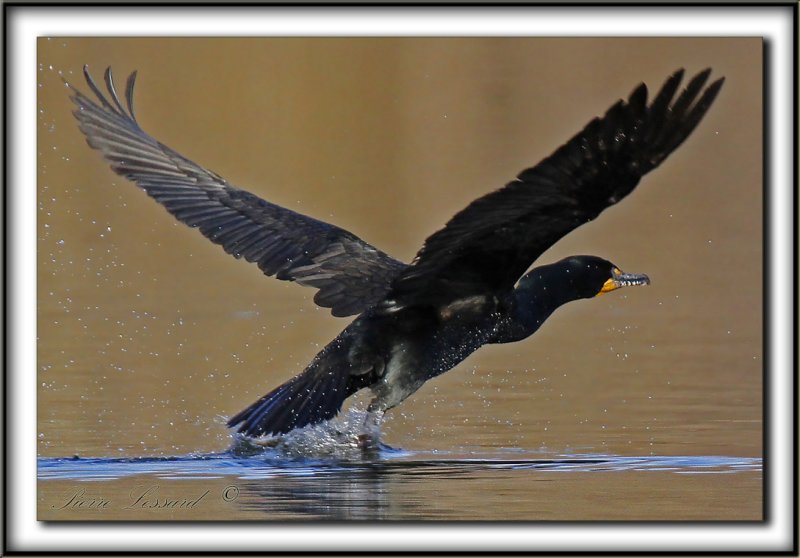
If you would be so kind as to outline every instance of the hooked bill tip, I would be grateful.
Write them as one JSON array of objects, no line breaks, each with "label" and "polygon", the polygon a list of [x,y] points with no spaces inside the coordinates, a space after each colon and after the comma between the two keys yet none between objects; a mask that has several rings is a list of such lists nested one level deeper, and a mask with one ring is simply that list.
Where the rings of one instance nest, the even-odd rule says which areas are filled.
[{"label": "hooked bill tip", "polygon": [[627,274],[623,273],[617,278],[617,282],[622,286],[649,285],[651,281],[649,277],[645,274]]}]

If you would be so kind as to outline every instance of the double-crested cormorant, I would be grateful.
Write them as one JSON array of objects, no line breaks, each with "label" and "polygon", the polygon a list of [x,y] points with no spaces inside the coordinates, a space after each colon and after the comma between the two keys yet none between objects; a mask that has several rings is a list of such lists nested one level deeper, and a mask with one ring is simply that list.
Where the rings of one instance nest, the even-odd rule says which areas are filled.
[{"label": "double-crested cormorant", "polygon": [[650,283],[646,275],[625,274],[607,260],[592,256],[574,256],[524,272],[553,243],[629,194],[645,174],[654,169],[689,136],[712,104],[724,81],[720,78],[705,88],[711,69],[699,72],[676,98],[684,70],[675,71],[648,105],[646,85],[637,86],[626,101],[619,101],[538,165],[523,171],[507,185],[472,202],[426,241],[412,262],[405,265],[347,231],[268,202],[233,185],[154,139],[140,128],[133,111],[134,72],[127,80],[125,107],[117,94],[110,68],[105,71],[106,97],[84,66],[85,77],[97,101],[74,90],[75,115],[90,146],[101,151],[115,172],[134,182],[182,222],[196,229],[231,255],[257,264],[264,274],[319,289],[313,300],[336,316],[359,316],[319,353],[302,373],[284,383],[230,419],[227,424],[247,436],[279,434],[334,418],[347,398],[365,387],[376,395],[367,409],[375,420],[421,387],[424,382],[452,368],[484,344],[519,341],[533,334],[555,309],[568,302],[599,295],[624,286]]}]

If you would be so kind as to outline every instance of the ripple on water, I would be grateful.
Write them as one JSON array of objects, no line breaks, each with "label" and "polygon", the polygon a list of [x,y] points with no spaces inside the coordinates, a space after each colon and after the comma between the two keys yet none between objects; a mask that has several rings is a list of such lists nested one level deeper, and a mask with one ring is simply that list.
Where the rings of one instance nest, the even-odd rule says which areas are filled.
[{"label": "ripple on water", "polygon": [[301,429],[279,437],[270,437],[254,440],[234,434],[231,447],[226,452],[177,456],[118,458],[99,457],[43,458],[38,459],[38,479],[105,481],[137,475],[148,475],[167,480],[215,479],[224,478],[255,479],[320,475],[347,472],[364,472],[392,475],[459,474],[484,470],[531,470],[554,472],[648,471],[687,474],[713,474],[761,471],[763,461],[759,458],[716,456],[624,456],[601,454],[567,454],[555,455],[512,448],[491,450],[462,448],[449,450],[413,451],[391,448],[380,441],[379,423],[370,433],[363,431],[367,412],[359,408],[351,408],[337,420]]}]

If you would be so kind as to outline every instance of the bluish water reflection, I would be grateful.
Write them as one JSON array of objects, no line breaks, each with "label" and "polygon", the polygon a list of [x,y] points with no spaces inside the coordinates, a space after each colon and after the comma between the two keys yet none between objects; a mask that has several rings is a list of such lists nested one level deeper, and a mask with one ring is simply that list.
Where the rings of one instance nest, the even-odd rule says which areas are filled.
[{"label": "bluish water reflection", "polygon": [[553,458],[543,458],[511,450],[484,455],[465,456],[455,452],[416,452],[386,448],[359,459],[287,457],[276,451],[268,450],[257,456],[239,456],[230,452],[164,457],[122,458],[39,458],[38,463],[39,480],[71,480],[94,481],[112,480],[137,475],[151,475],[157,478],[174,480],[189,479],[234,478],[244,480],[341,474],[426,475],[456,475],[484,470],[535,470],[545,472],[664,471],[685,474],[712,473],[720,474],[762,470],[762,460],[758,458],[715,456],[620,456],[596,454],[563,455]]}]

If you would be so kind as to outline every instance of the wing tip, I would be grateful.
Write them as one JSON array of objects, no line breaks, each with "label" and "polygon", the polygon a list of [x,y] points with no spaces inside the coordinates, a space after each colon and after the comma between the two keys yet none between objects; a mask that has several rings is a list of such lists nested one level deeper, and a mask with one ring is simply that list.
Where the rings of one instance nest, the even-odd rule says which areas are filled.
[{"label": "wing tip", "polygon": [[647,103],[648,93],[648,88],[646,84],[642,82],[635,88],[629,96],[628,100],[628,104],[631,105],[644,107]]},{"label": "wing tip", "polygon": [[[103,109],[128,120],[138,127],[138,122],[133,111],[133,86],[135,82],[137,72],[133,71],[128,77],[126,85],[126,94],[127,112],[123,106],[117,93],[114,81],[112,66],[107,66],[103,73],[104,82],[106,87],[105,92],[98,86],[91,73],[89,64],[83,64],[82,71],[86,83],[99,102]],[[91,99],[86,98],[80,91],[64,80],[66,85],[75,93],[71,98],[80,108],[87,102],[92,103]]]}]

